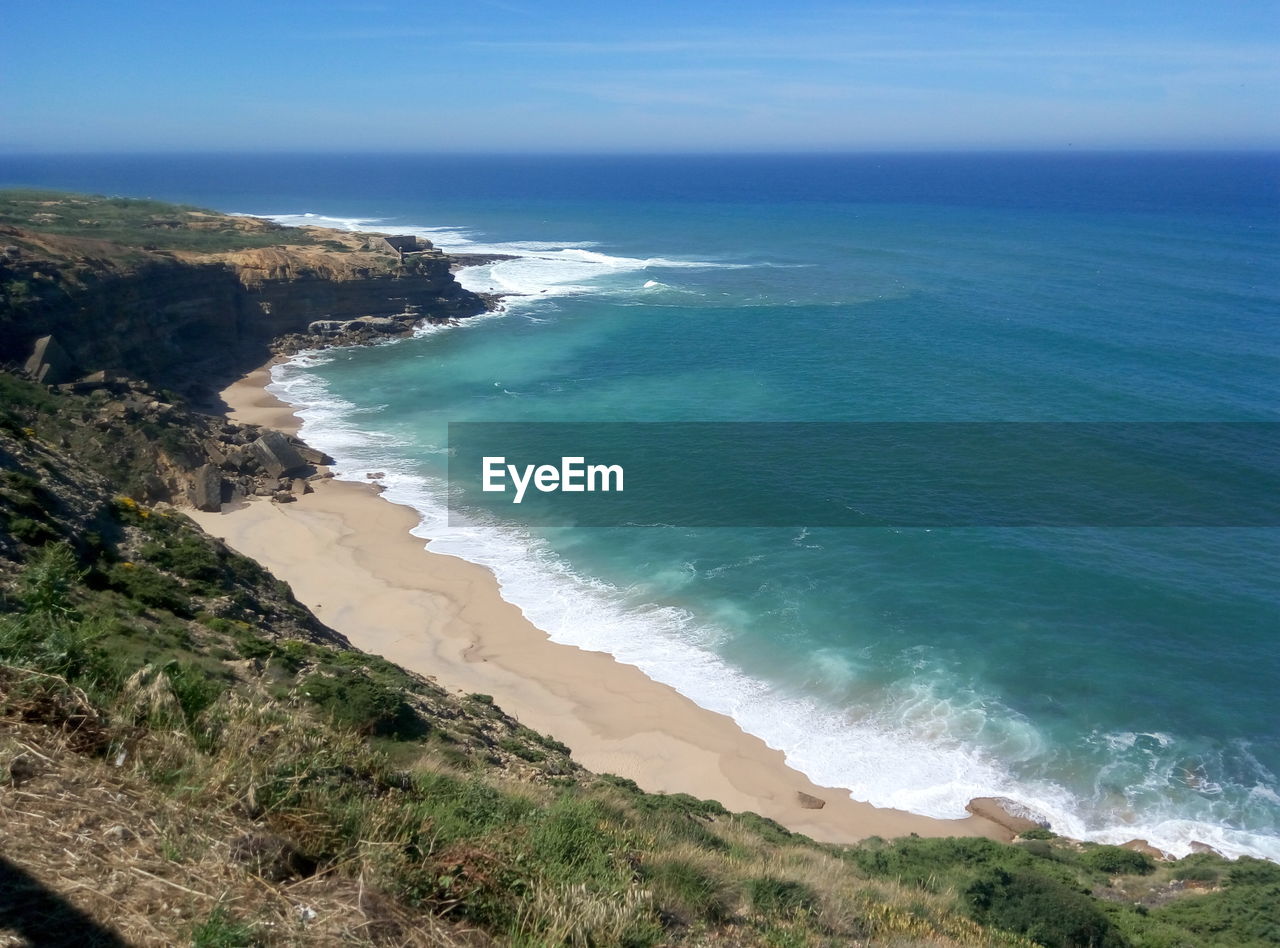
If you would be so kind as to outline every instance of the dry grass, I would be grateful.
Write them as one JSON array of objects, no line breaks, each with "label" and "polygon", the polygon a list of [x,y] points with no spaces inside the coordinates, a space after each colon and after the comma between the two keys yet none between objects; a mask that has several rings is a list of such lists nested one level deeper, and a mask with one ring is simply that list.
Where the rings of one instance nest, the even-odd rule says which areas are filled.
[{"label": "dry grass", "polygon": [[288,884],[271,884],[231,859],[232,841],[262,826],[226,808],[193,806],[164,795],[134,770],[75,752],[68,737],[45,726],[7,721],[0,723],[0,764],[7,774],[11,762],[21,758],[25,779],[0,786],[0,819],[4,827],[4,857],[82,913],[113,930],[130,945],[165,946],[190,943],[196,929],[216,913],[248,923],[259,943],[269,945],[360,945],[453,946],[490,944],[486,937],[423,914],[413,914],[360,879],[326,873]]}]

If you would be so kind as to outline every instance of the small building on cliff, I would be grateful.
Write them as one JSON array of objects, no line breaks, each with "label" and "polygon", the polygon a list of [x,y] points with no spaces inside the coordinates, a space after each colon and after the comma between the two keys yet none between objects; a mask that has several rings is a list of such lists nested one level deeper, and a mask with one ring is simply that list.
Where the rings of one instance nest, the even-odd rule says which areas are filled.
[{"label": "small building on cliff", "polygon": [[370,235],[365,247],[371,251],[395,253],[403,261],[406,255],[425,252],[434,250],[434,246],[430,241],[420,237],[408,235]]}]

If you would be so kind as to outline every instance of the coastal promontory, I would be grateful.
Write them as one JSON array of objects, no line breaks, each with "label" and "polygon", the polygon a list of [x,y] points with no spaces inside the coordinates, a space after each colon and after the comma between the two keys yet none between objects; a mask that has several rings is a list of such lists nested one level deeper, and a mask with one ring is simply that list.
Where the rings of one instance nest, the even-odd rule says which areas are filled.
[{"label": "coastal promontory", "polygon": [[37,341],[50,336],[31,369],[45,383],[68,383],[96,371],[118,371],[185,394],[198,395],[265,362],[273,342],[292,335],[296,342],[348,341],[406,333],[422,320],[446,320],[482,313],[490,302],[462,288],[451,274],[452,259],[421,237],[357,233],[310,227],[285,227],[266,220],[142,200],[11,190],[0,195],[0,361],[23,365],[32,357]]}]

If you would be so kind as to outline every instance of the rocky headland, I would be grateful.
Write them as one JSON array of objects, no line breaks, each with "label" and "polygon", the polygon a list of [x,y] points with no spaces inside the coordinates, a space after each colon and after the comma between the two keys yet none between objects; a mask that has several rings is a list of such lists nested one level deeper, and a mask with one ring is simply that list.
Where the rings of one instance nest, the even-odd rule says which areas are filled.
[{"label": "rocky headland", "polygon": [[[309,491],[329,459],[288,434],[235,424],[200,410],[221,411],[215,393],[273,356],[326,346],[360,344],[411,334],[418,325],[463,319],[492,309],[497,298],[469,293],[453,278],[455,268],[493,259],[474,255],[457,261],[421,237],[282,226],[266,220],[147,202],[36,192],[10,192],[0,202],[0,363],[36,382],[87,397],[94,414],[76,441],[76,449],[139,458],[139,500],[187,503],[203,511],[241,496],[266,496],[283,503]],[[133,436],[163,422],[168,433],[163,445]]]},{"label": "rocky headland", "polygon": [[101,371],[116,372],[180,394],[197,403],[266,360],[272,352],[319,345],[348,344],[410,333],[417,323],[465,318],[492,308],[496,300],[463,290],[451,273],[457,262],[422,238],[281,226],[270,221],[148,202],[35,192],[8,192],[0,203],[0,362],[23,367],[46,384],[68,384]]}]

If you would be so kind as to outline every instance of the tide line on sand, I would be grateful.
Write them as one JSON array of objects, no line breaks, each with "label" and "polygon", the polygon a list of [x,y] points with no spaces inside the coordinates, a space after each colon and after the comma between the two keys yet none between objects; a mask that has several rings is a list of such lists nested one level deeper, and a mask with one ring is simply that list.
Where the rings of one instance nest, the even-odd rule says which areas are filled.
[{"label": "tide line on sand", "polygon": [[[742,731],[731,718],[701,708],[674,690],[605,654],[553,643],[502,597],[494,575],[482,566],[432,552],[408,532],[419,523],[415,510],[382,500],[371,485],[325,480],[297,503],[279,506],[259,497],[225,507],[221,513],[187,512],[207,531],[258,562],[291,586],[296,597],[357,647],[464,692],[487,694],[524,724],[570,745],[575,760],[593,771],[629,777],[647,791],[685,793],[718,801],[733,811],[753,811],[820,841],[852,842],[874,835],[970,836],[1011,837],[998,810],[960,820],[939,820],[853,801],[843,789],[819,787],[786,764],[783,754]],[[290,407],[265,390],[271,379],[266,365],[221,393],[233,419],[296,433],[300,423]]]}]

